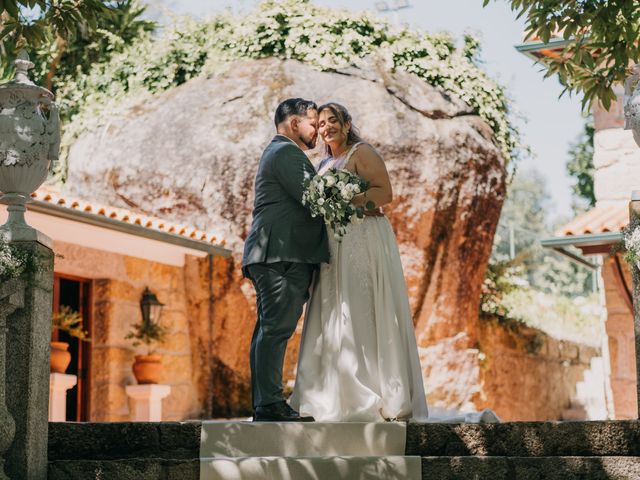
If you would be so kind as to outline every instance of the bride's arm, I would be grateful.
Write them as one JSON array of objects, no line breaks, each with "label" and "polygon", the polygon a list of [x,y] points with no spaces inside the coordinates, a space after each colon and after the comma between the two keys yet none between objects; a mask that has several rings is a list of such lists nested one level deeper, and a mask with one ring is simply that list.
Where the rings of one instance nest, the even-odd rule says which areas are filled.
[{"label": "bride's arm", "polygon": [[369,183],[369,187],[367,191],[357,195],[352,199],[352,203],[357,206],[364,207],[369,201],[373,202],[376,208],[389,204],[393,199],[393,194],[390,179],[386,167],[382,158],[373,147],[367,144],[360,145],[354,153],[354,169],[357,174]]}]

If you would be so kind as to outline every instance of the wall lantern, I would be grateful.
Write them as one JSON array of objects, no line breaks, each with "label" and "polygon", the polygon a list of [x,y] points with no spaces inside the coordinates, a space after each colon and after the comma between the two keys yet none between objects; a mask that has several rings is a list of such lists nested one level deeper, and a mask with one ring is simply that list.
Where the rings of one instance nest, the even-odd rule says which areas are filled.
[{"label": "wall lantern", "polygon": [[150,291],[148,287],[146,287],[141,297],[140,304],[143,321],[146,325],[150,323],[155,324],[159,322],[164,304],[159,301],[154,293]]}]

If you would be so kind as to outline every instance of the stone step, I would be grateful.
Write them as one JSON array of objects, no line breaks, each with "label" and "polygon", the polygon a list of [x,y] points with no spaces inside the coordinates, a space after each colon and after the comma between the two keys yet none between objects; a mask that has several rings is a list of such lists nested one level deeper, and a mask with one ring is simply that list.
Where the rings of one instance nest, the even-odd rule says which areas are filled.
[{"label": "stone step", "polygon": [[160,479],[169,480],[199,480],[199,459],[179,460],[172,460],[153,458],[128,458],[116,460],[112,459],[100,460],[64,460],[50,461],[48,467],[48,480],[156,480]]},{"label": "stone step", "polygon": [[331,423],[315,422],[311,423],[279,422],[227,422],[203,421],[202,426],[200,457],[282,457],[345,456],[363,457],[378,456],[401,456],[405,454],[406,424],[397,422],[377,423]]},{"label": "stone step", "polygon": [[49,461],[66,460],[89,460],[141,458],[185,459],[198,459],[200,447],[200,422],[121,422],[107,423],[51,422],[48,429],[49,442],[48,451]]},{"label": "stone step", "polygon": [[426,457],[435,456],[481,456],[532,457],[573,456],[640,456],[640,421],[628,421],[558,422],[514,422],[495,424],[407,424],[406,454]]},{"label": "stone step", "polygon": [[422,480],[429,480],[515,480],[636,480],[640,478],[640,457],[578,457],[572,456],[552,457],[422,457]]},{"label": "stone step", "polygon": [[[514,422],[498,424],[407,424],[406,447],[399,455],[423,456],[512,456],[516,457],[557,456],[640,456],[640,421],[556,422]],[[82,423],[65,422],[49,424],[49,461],[78,459],[89,460],[141,458],[198,459],[200,451],[200,422],[134,423]]]},{"label": "stone step", "polygon": [[342,480],[377,479],[394,480],[421,479],[421,457],[397,456],[349,456],[273,457],[261,456],[263,457],[203,458],[200,462],[200,480],[314,480],[321,479]]}]

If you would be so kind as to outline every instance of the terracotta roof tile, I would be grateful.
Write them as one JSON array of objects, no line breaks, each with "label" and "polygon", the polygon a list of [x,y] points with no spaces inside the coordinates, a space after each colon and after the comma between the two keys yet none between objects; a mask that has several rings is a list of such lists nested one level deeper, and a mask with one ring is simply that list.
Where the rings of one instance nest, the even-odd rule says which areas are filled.
[{"label": "terracotta roof tile", "polygon": [[625,204],[620,206],[602,207],[596,207],[575,218],[556,232],[557,236],[563,236],[580,235],[613,232],[619,232],[628,224],[628,208]]},{"label": "terracotta roof tile", "polygon": [[199,240],[208,243],[224,246],[226,242],[215,233],[202,231],[195,228],[177,224],[171,224],[164,219],[143,215],[121,208],[101,204],[82,199],[72,197],[60,192],[49,186],[44,186],[30,196],[35,200],[86,213],[102,216],[125,223],[134,224],[147,228]]}]

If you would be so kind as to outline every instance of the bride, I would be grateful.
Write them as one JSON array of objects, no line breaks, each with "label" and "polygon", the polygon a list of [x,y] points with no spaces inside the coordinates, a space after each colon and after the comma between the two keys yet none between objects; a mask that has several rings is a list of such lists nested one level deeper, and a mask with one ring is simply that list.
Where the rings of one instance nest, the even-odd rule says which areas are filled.
[{"label": "bride", "polygon": [[[378,210],[377,214],[367,215],[362,223],[351,225],[340,243],[330,236],[331,262],[322,264],[307,308],[299,355],[296,383],[289,403],[303,415],[310,415],[319,421],[383,421],[396,419],[426,421],[428,414],[417,347],[400,257],[394,234],[386,217]],[[393,201],[391,183],[383,160],[373,147],[362,141],[346,108],[334,102],[319,107],[319,134],[325,142],[328,157],[319,164],[318,173],[325,174],[329,168],[346,169],[360,176],[369,183],[369,190],[353,198],[355,206],[365,206],[370,200],[379,208]]]}]

